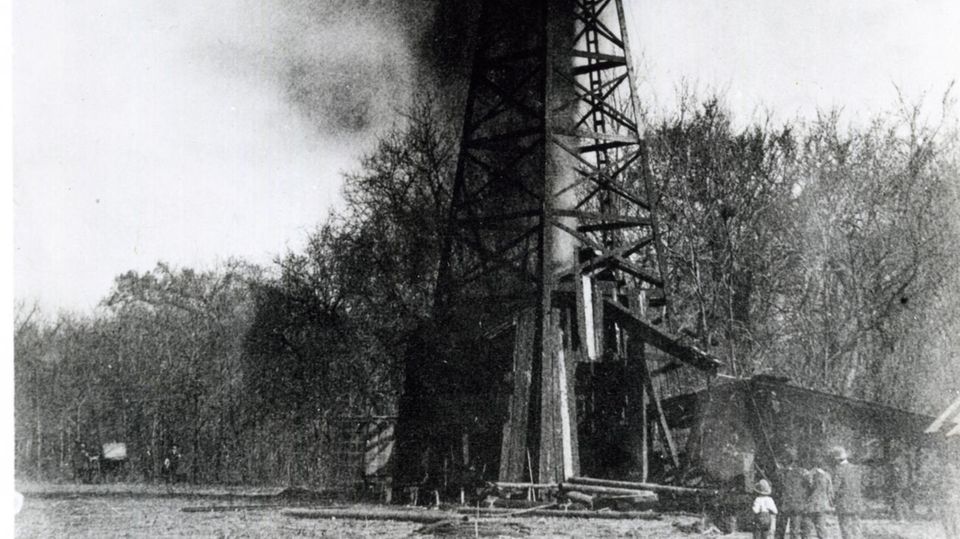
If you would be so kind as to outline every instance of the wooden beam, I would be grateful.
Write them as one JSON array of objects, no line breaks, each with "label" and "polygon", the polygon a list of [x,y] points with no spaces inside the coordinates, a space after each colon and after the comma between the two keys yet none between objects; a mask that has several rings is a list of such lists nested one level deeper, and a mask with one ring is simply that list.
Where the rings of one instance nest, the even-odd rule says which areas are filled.
[{"label": "wooden beam", "polygon": [[564,349],[559,309],[549,309],[544,316],[542,344],[543,342],[540,405],[540,431],[539,476],[541,483],[552,479],[560,481],[575,474],[579,470],[576,428],[575,366],[576,360],[571,351]]},{"label": "wooden beam", "polygon": [[643,482],[633,482],[591,478],[587,477],[573,477],[568,480],[568,484],[564,487],[573,489],[578,487],[574,485],[592,485],[618,488],[642,490],[648,490],[656,492],[668,492],[682,494],[692,494],[717,495],[721,492],[717,490],[674,486],[670,485],[665,485]]},{"label": "wooden beam", "polygon": [[648,415],[648,408],[649,396],[646,384],[643,384],[641,399],[641,422],[642,430],[641,441],[642,445],[641,464],[641,477],[644,482],[649,479],[649,445],[650,447],[649,432],[650,429]]},{"label": "wooden beam", "polygon": [[625,62],[622,57],[616,57],[618,60],[604,61],[600,61],[592,64],[588,64],[574,67],[572,71],[573,75],[577,76],[603,70],[611,69],[625,66]]},{"label": "wooden beam", "polygon": [[683,363],[679,362],[672,362],[666,365],[650,371],[650,376],[654,377],[668,373],[683,367]]},{"label": "wooden beam", "polygon": [[625,56],[620,56],[593,52],[575,49],[571,54],[573,57],[577,57],[590,59],[610,61],[625,64]]},{"label": "wooden beam", "polygon": [[651,400],[654,404],[661,432],[673,463],[676,468],[679,468],[679,458],[670,427],[663,409],[662,404],[647,367],[645,360],[636,363],[641,370],[647,392]]},{"label": "wooden beam", "polygon": [[646,342],[681,361],[702,371],[714,372],[723,364],[719,360],[694,347],[682,344],[678,341],[677,337],[655,327],[618,303],[608,299],[604,303],[604,315],[611,318],[620,325],[633,337]]},{"label": "wooden beam", "polygon": [[531,366],[532,356],[535,351],[536,317],[534,309],[524,309],[517,317],[513,358],[513,391],[509,401],[508,419],[503,428],[499,477],[500,481],[524,481],[525,476],[530,390],[532,375]]},{"label": "wooden beam", "polygon": [[[960,398],[958,398],[942,413],[938,416],[934,422],[930,424],[924,432],[927,434],[931,434],[939,431],[943,426],[960,408]],[[954,420],[954,422],[960,424]]]},{"label": "wooden beam", "polygon": [[506,489],[554,489],[558,488],[558,483],[541,483],[519,482],[514,482],[498,481],[493,483],[497,488]]},{"label": "wooden beam", "polygon": [[581,484],[565,483],[561,485],[561,491],[573,490],[584,493],[593,494],[602,494],[610,496],[634,496],[644,498],[656,499],[656,493],[648,489],[624,488],[620,488],[587,484]]},{"label": "wooden beam", "polygon": [[593,300],[592,281],[589,277],[575,274],[573,278],[575,289],[575,304],[577,320],[577,333],[583,355],[589,360],[594,360],[598,358],[593,322],[594,304]]},{"label": "wooden beam", "polygon": [[[615,520],[659,520],[663,518],[661,514],[649,511],[602,511],[582,510],[538,509],[527,513],[522,516],[539,518],[540,517]],[[511,509],[491,508],[458,508],[456,512],[462,515],[501,516],[509,516],[515,511]]]},{"label": "wooden beam", "polygon": [[649,472],[649,462],[648,455],[649,447],[647,417],[647,392],[642,369],[638,368],[638,363],[645,361],[645,344],[641,341],[627,336],[627,354],[628,360],[625,372],[625,382],[627,386],[628,409],[629,447],[630,454],[640,466],[642,480],[646,482]]}]

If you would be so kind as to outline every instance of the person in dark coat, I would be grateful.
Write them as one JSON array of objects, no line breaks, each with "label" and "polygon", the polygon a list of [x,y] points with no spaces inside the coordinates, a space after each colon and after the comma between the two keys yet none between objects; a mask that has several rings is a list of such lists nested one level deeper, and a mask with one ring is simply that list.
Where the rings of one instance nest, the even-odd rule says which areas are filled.
[{"label": "person in dark coat", "polygon": [[950,539],[960,539],[960,464],[946,459],[943,463],[944,467],[939,476],[938,492],[939,500],[939,510],[946,537]]},{"label": "person in dark coat", "polygon": [[164,459],[162,464],[161,475],[166,482],[176,482],[178,479],[178,472],[182,456],[182,455],[177,444],[172,444],[171,449],[167,456]]},{"label": "person in dark coat", "polygon": [[778,474],[780,493],[779,500],[780,516],[777,520],[777,526],[775,535],[776,539],[784,539],[789,527],[791,539],[796,539],[802,535],[802,524],[806,498],[809,472],[797,464],[797,451],[793,448],[788,448],[785,454],[785,466],[778,469]]},{"label": "person in dark coat", "polygon": [[905,521],[906,517],[906,498],[905,494],[909,488],[909,479],[908,468],[906,458],[900,451],[894,453],[887,464],[885,480],[885,487],[889,505],[895,519],[901,522]]},{"label": "person in dark coat", "polygon": [[820,539],[824,539],[828,537],[826,529],[826,514],[832,510],[832,503],[834,487],[831,475],[821,467],[814,464],[808,475],[807,497],[804,506],[805,512],[802,532],[804,537],[816,537]]},{"label": "person in dark coat", "polygon": [[76,450],[74,454],[73,463],[75,479],[83,483],[89,483],[93,481],[96,471],[96,467],[98,463],[98,456],[88,449],[85,443],[77,441],[76,446]]},{"label": "person in dark coat", "polygon": [[862,478],[860,467],[849,462],[846,450],[841,447],[834,447],[831,454],[836,462],[834,470],[835,498],[834,503],[843,539],[862,539],[860,516],[863,510],[863,499],[861,490]]}]

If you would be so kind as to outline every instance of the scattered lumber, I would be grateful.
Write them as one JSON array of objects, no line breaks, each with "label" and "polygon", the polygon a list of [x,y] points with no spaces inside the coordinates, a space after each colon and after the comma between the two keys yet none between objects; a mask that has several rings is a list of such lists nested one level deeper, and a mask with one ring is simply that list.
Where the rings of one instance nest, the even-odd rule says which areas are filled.
[{"label": "scattered lumber", "polygon": [[568,484],[564,487],[570,489],[579,488],[572,485],[587,485],[646,491],[674,493],[675,494],[694,494],[714,496],[719,494],[719,491],[711,489],[671,486],[673,485],[663,485],[651,483],[620,481],[582,477],[573,477],[568,480]]},{"label": "scattered lumber", "polygon": [[244,511],[274,509],[289,506],[286,504],[248,504],[238,505],[221,505],[191,506],[181,508],[181,512],[192,513],[219,512]]},{"label": "scattered lumber", "polygon": [[496,482],[492,483],[498,488],[503,489],[555,489],[559,486],[555,483],[537,483],[515,482]]},{"label": "scattered lumber", "polygon": [[656,501],[657,497],[656,493],[652,491],[633,488],[620,488],[604,486],[581,484],[568,484],[563,484],[562,492],[566,493],[570,491],[575,491],[587,494],[593,494],[620,497],[627,497],[641,499],[648,501]]},{"label": "scattered lumber", "polygon": [[593,508],[595,500],[593,496],[577,491],[570,490],[572,491],[565,491],[564,494],[566,498],[572,501],[584,504],[591,508]]},{"label": "scattered lumber", "polygon": [[510,509],[490,508],[460,508],[456,512],[466,515],[470,515],[507,517],[512,516],[535,517],[576,518],[585,518],[619,520],[627,520],[631,519],[642,520],[660,520],[663,515],[650,511],[601,511],[579,510],[545,509],[539,509],[518,515],[511,515]]},{"label": "scattered lumber", "polygon": [[334,518],[360,520],[387,520],[413,522],[426,524],[435,523],[450,518],[450,513],[434,511],[377,510],[373,511],[354,508],[322,508],[320,509],[289,509],[281,511],[282,515],[295,518],[310,519],[323,519]]},{"label": "scattered lumber", "polygon": [[534,507],[518,510],[511,513],[507,516],[520,516],[542,510],[544,510],[553,508],[558,504],[554,503],[546,504]]}]

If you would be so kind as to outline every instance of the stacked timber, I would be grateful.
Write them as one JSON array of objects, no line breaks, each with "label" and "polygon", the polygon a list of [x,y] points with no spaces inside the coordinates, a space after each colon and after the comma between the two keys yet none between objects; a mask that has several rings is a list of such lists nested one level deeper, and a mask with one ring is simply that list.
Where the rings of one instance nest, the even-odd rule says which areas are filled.
[{"label": "stacked timber", "polygon": [[605,492],[622,494],[626,491],[654,493],[660,492],[675,494],[701,495],[714,496],[719,494],[719,491],[712,489],[685,487],[642,482],[619,481],[615,480],[599,479],[584,477],[574,477],[569,479],[566,485],[569,489],[575,486],[587,486],[604,488],[609,490],[593,490],[593,492]]},{"label": "stacked timber", "polygon": [[561,494],[568,500],[592,509],[611,508],[622,511],[633,509],[649,510],[660,507],[660,494],[669,498],[681,496],[714,497],[719,491],[642,482],[621,481],[580,477],[573,477],[560,487]]},{"label": "stacked timber", "polygon": [[562,485],[559,493],[573,505],[583,506],[589,509],[611,509],[619,511],[646,510],[656,507],[658,499],[657,495],[653,491],[634,488],[622,488],[580,483],[575,483],[571,481]]}]

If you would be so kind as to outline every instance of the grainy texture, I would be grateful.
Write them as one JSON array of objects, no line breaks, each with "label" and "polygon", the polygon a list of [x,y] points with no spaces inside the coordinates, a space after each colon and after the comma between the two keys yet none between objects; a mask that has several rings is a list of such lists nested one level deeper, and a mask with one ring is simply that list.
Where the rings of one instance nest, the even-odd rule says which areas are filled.
[{"label": "grainy texture", "polygon": [[[423,524],[380,520],[336,519],[305,520],[286,517],[275,507],[258,510],[185,513],[181,508],[199,505],[196,497],[166,497],[78,494],[60,498],[42,498],[28,495],[23,509],[15,520],[16,538],[83,538],[138,537],[163,538],[188,537],[194,538],[257,537],[408,537]],[[660,521],[624,521],[546,518],[497,519],[503,522],[516,522],[531,530],[528,537],[549,538],[637,537],[688,538],[699,536],[680,531],[675,525],[691,526],[697,519],[684,516],[666,516]],[[878,520],[864,520],[865,537],[889,539],[924,539],[942,537],[942,532],[937,522],[926,521],[902,523]],[[353,506],[357,510],[366,510],[373,514],[387,510],[394,511],[399,508],[376,506]],[[829,522],[834,534],[840,533],[832,517]],[[737,538],[750,537],[746,532],[724,536]]]}]

